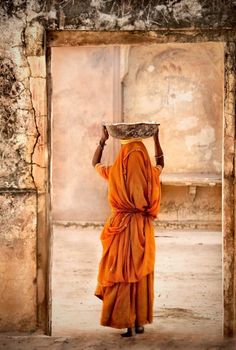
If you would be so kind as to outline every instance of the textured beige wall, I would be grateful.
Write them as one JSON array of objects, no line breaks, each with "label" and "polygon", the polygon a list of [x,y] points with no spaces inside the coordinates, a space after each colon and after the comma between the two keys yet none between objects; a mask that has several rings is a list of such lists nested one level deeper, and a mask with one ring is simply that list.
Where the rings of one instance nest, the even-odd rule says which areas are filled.
[{"label": "textured beige wall", "polygon": [[[182,173],[197,174],[204,173],[221,174],[222,162],[223,99],[223,80],[224,76],[223,55],[223,43],[199,43],[195,44],[166,44],[130,47],[127,64],[127,74],[124,79],[124,120],[131,121],[154,120],[160,122],[160,136],[165,156],[165,168],[163,174],[163,180],[165,173]],[[161,210],[159,220],[166,222],[180,222],[184,225],[186,221],[203,223],[220,227],[222,218],[221,195],[221,187],[204,188],[198,187],[195,198],[192,202],[188,187],[163,186]],[[148,138],[145,142],[152,157],[154,153],[153,142]]]},{"label": "textured beige wall", "polygon": [[192,202],[188,186],[162,186],[162,195],[161,210],[158,218],[164,227],[169,225],[170,223],[174,223],[179,227],[188,228],[192,225],[193,228],[197,227],[201,228],[202,227],[217,228],[217,229],[221,228],[222,222],[221,186],[213,187],[198,187],[196,191],[196,197]]},{"label": "textured beige wall", "polygon": [[[103,220],[109,210],[106,201],[106,184],[95,172],[91,164],[93,153],[100,138],[100,127],[102,120],[113,120],[113,66],[114,50],[110,48],[53,48],[52,53],[52,167],[52,198],[53,220],[75,221],[80,220],[84,221]],[[106,162],[112,154],[112,150],[106,149],[107,153]]]},{"label": "textured beige wall", "polygon": [[[137,46],[125,46],[118,50],[114,47],[71,47],[53,48],[52,53],[53,108],[52,113],[53,118],[52,129],[53,140],[52,169],[52,198],[53,220],[62,221],[103,221],[108,213],[106,184],[95,172],[91,166],[91,159],[100,135],[99,130],[102,120],[120,120],[121,116],[117,113],[119,101],[119,84],[123,81],[123,112],[125,121],[158,120],[161,124],[161,139],[165,156],[165,173],[221,173],[222,133],[223,66],[223,48],[221,44],[212,43],[184,44]],[[198,220],[221,223],[221,188],[202,188],[197,190],[196,203],[192,203],[191,199],[188,195],[188,187],[175,188],[168,185],[163,191],[162,207],[159,219],[165,221]],[[110,138],[102,162],[112,163],[114,139]],[[152,157],[154,152],[153,139],[144,140]]]},{"label": "textured beige wall", "polygon": [[[128,73],[124,80],[124,116],[127,121],[155,120],[161,122],[160,131],[162,143],[165,154],[165,172],[204,172],[221,173],[223,110],[223,45],[219,43],[198,43],[196,44],[166,44],[131,47],[128,62]],[[149,139],[146,144],[153,155],[153,148]]]},{"label": "textured beige wall", "polygon": [[[1,281],[0,286],[0,329],[3,331],[19,330],[30,331],[35,330],[36,326],[36,281],[36,197],[34,193],[31,194],[23,193],[17,196],[10,194],[0,194],[0,216],[1,220],[0,229],[0,277]],[[9,229],[5,230],[6,226]]]}]

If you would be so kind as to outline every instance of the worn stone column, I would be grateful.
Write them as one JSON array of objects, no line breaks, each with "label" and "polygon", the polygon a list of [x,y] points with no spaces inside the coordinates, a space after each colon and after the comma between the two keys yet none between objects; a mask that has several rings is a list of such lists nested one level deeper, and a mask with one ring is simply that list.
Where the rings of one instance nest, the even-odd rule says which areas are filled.
[{"label": "worn stone column", "polygon": [[232,336],[235,331],[235,43],[231,42],[227,42],[225,45],[225,89],[224,112],[224,144],[223,161],[224,165],[223,182],[223,269],[223,279],[224,311],[224,336]]},{"label": "worn stone column", "polygon": [[32,175],[34,180],[34,184],[37,192],[37,322],[38,327],[47,330],[47,305],[48,299],[47,294],[48,288],[47,284],[49,279],[47,266],[48,258],[48,232],[47,211],[48,205],[47,201],[48,185],[48,148],[47,125],[47,98],[46,75],[46,65],[45,34],[44,26],[36,22],[28,27],[25,32],[26,42],[26,55],[30,70],[30,91],[35,123],[35,127],[37,132],[37,137],[32,158]]},{"label": "worn stone column", "polygon": [[39,328],[46,330],[46,275],[47,261],[45,220],[47,183],[47,142],[46,135],[47,131],[46,106],[46,79],[44,39],[44,27],[37,18],[43,7],[34,1],[27,3],[23,1],[8,6],[4,3],[0,13],[1,19],[0,30],[3,35],[0,45],[1,55],[1,74],[0,87],[1,91],[0,104],[1,108],[0,131],[1,136],[0,141],[1,166],[0,171],[0,309],[0,331],[33,331]]},{"label": "worn stone column", "polygon": [[[13,23],[2,21],[0,30],[5,33],[4,41],[1,41],[1,87],[2,91],[1,100],[1,143],[0,148],[1,152],[0,187],[1,191],[0,240],[0,291],[1,295],[0,302],[1,317],[0,322],[0,331],[25,330],[35,330],[37,322],[36,281],[36,229],[37,193],[32,172],[32,159],[38,134],[35,125],[35,119],[32,105],[29,81],[30,70],[25,56],[23,39],[24,25],[20,20],[14,18]],[[13,35],[12,25],[15,29]]]}]

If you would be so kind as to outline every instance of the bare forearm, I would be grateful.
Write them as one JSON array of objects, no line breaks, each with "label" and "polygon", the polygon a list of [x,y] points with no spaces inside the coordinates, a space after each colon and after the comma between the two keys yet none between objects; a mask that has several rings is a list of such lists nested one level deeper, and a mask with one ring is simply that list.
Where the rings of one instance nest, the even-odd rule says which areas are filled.
[{"label": "bare forearm", "polygon": [[100,140],[99,144],[96,149],[93,157],[92,162],[93,167],[97,166],[95,165],[101,162],[102,154],[103,154],[103,150],[105,145],[105,141],[104,140]]},{"label": "bare forearm", "polygon": [[156,165],[162,165],[160,166],[164,167],[164,156],[160,143],[158,135],[154,138],[155,148],[155,155]]}]

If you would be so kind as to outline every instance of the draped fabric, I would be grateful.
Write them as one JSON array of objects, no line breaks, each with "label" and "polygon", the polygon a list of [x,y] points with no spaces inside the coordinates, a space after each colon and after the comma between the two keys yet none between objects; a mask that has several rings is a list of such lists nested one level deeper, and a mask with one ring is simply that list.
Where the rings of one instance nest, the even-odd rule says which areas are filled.
[{"label": "draped fabric", "polygon": [[101,176],[108,180],[108,200],[111,207],[111,214],[106,223],[100,237],[102,243],[103,251],[98,273],[98,282],[95,295],[103,300],[103,308],[101,320],[101,324],[117,328],[132,327],[139,317],[138,315],[142,315],[140,320],[143,324],[152,322],[153,288],[153,276],[155,257],[155,248],[153,220],[157,215],[160,205],[160,168],[152,166],[147,150],[141,140],[123,145],[113,166],[96,165],[96,169]]}]

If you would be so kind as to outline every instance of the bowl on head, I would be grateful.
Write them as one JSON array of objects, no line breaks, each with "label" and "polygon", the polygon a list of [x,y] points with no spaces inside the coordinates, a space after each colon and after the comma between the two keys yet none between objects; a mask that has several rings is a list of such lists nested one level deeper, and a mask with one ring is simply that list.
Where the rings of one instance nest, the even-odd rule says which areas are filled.
[{"label": "bowl on head", "polygon": [[142,139],[152,137],[157,131],[160,124],[161,123],[153,122],[143,122],[127,123],[124,122],[120,123],[104,123],[103,125],[107,128],[109,135],[110,135],[115,138],[123,140],[125,139],[142,138]]}]

